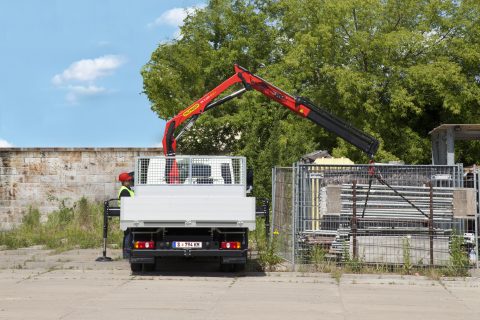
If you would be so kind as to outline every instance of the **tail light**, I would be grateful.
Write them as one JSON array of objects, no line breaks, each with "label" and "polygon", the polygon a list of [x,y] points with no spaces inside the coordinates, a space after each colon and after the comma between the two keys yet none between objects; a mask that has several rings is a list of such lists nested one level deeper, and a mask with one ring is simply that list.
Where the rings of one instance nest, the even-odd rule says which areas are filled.
[{"label": "tail light", "polygon": [[154,249],[155,247],[155,242],[153,241],[135,241],[134,244],[134,248],[137,249]]},{"label": "tail light", "polygon": [[221,242],[220,247],[222,249],[241,249],[241,243],[239,242]]}]

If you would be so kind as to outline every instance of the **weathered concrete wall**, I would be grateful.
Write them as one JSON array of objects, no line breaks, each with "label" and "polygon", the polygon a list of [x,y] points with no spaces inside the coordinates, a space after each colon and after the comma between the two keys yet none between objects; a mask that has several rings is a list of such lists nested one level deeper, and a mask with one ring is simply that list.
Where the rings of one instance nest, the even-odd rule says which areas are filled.
[{"label": "weathered concrete wall", "polygon": [[121,171],[134,171],[134,157],[139,156],[163,155],[161,148],[1,148],[0,153],[0,230],[9,229],[21,222],[23,216],[30,205],[38,208],[42,214],[42,219],[45,220],[48,213],[58,209],[60,201],[64,201],[69,206],[83,196],[91,200],[100,201],[115,197],[119,186],[117,178]]}]

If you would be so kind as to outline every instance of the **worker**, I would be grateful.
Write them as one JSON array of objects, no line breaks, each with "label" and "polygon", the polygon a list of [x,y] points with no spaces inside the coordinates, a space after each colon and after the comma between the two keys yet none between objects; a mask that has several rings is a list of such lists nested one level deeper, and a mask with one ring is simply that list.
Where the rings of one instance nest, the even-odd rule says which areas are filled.
[{"label": "worker", "polygon": [[[119,190],[118,195],[118,207],[121,203],[120,199],[123,197],[134,197],[134,191],[131,189],[133,181],[133,176],[128,173],[124,172],[119,175],[119,180],[122,184]],[[124,231],[123,246],[123,259],[129,259],[132,246],[132,235],[128,229]]]},{"label": "worker", "polygon": [[129,173],[124,172],[119,175],[119,180],[122,184],[119,190],[118,197],[118,204],[120,207],[120,198],[123,197],[134,197],[134,191],[131,189],[133,178]]}]

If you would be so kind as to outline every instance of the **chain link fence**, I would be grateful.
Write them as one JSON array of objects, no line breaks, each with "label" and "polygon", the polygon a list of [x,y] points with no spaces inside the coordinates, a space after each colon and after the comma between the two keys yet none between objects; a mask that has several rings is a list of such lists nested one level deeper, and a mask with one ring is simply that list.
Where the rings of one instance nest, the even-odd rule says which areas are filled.
[{"label": "chain link fence", "polygon": [[290,168],[274,168],[272,177],[273,193],[273,214],[272,231],[281,256],[294,265],[306,265],[326,261],[342,265],[348,264],[381,266],[389,270],[399,268],[403,269],[441,267],[467,268],[478,263],[478,183],[479,173],[476,167],[464,171],[462,165],[451,166],[381,165],[324,165],[296,164]]}]

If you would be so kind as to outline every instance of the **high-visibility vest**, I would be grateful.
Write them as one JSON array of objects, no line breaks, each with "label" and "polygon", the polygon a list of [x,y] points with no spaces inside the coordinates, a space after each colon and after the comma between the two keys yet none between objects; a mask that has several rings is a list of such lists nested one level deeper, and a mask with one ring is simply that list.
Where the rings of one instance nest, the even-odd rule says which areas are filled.
[{"label": "high-visibility vest", "polygon": [[130,189],[125,186],[122,185],[120,189],[119,188],[118,197],[118,204],[119,208],[121,204],[120,198],[120,194],[122,193],[122,191],[126,189],[129,193],[132,198],[134,197],[134,191]]}]

